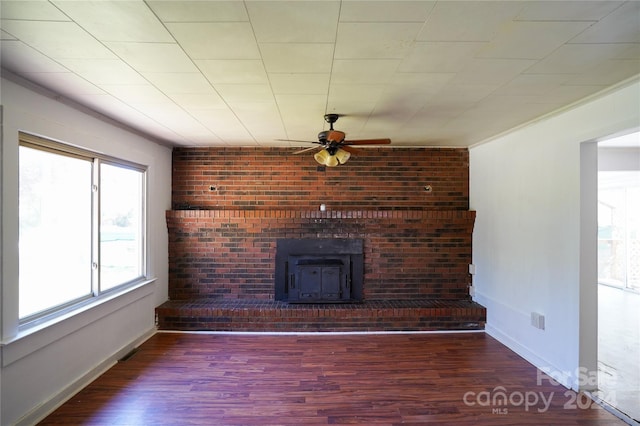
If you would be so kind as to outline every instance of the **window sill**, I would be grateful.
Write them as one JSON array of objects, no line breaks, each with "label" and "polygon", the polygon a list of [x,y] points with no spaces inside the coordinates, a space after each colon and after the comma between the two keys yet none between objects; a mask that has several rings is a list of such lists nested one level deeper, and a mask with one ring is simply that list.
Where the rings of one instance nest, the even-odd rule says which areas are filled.
[{"label": "window sill", "polygon": [[6,366],[33,352],[106,316],[128,305],[153,294],[156,279],[152,278],[115,292],[96,298],[73,309],[50,318],[22,325],[15,336],[10,337],[0,342],[0,346],[2,350],[2,365]]}]

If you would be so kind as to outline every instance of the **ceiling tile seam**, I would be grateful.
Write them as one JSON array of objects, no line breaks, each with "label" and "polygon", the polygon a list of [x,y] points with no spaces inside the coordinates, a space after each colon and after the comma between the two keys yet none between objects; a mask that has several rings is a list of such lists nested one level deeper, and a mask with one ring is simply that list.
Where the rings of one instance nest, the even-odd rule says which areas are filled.
[{"label": "ceiling tile seam", "polygon": [[[170,102],[181,110],[186,114],[205,128],[214,136],[220,140],[224,140],[211,129],[195,117],[181,105],[175,101],[172,97],[163,90],[154,84],[143,74],[121,57],[107,45],[101,41],[96,39],[99,43],[112,53],[115,57],[139,76],[151,86],[167,97]],[[179,131],[173,128],[168,126],[149,115],[145,111],[134,104],[130,104],[107,90],[103,89],[100,85],[95,85],[106,92],[110,96],[119,101],[129,105],[133,109],[146,117],[179,136],[181,136],[187,140],[191,141],[191,138],[183,134]],[[176,45],[180,47],[193,64],[193,61],[176,41]],[[172,44],[174,43],[162,42],[158,42],[164,44]],[[155,42],[146,42],[151,44],[155,44]],[[173,39],[173,34],[168,32],[171,36]],[[196,67],[201,73],[200,69]]]},{"label": "ceiling tile seam", "polygon": [[[334,40],[331,57],[331,66],[329,72],[329,79],[325,95],[325,105],[324,110],[325,114],[330,113],[329,108],[329,101],[330,97],[331,89],[334,83],[332,82],[334,78],[334,66],[336,59],[336,46],[338,41],[338,37],[340,18],[343,12],[343,4],[342,0],[341,0],[339,4],[336,24],[335,27],[333,40]],[[327,124],[323,119],[323,130],[327,130]],[[332,113],[336,113],[336,111],[331,111]]]},{"label": "ceiling tile seam", "polygon": [[553,22],[560,23],[565,23],[578,22],[580,23],[585,22],[591,22],[594,24],[599,22],[601,20],[595,19],[515,19],[511,22],[520,22],[543,23]]},{"label": "ceiling tile seam", "polygon": [[[112,117],[84,103],[41,85],[12,72],[8,71],[6,75],[3,71],[3,77],[11,80],[25,87],[32,89],[38,93],[76,109],[121,128],[150,139],[164,146],[174,146],[176,142],[152,134],[145,130],[123,122]],[[181,135],[153,119],[143,114],[146,117],[155,122],[167,131],[180,137]],[[120,100],[105,92],[105,94],[112,97],[120,102]]]},{"label": "ceiling tile seam", "polygon": [[564,44],[569,45],[577,46],[582,45],[595,45],[593,46],[602,45],[626,45],[624,44],[633,45],[639,45],[640,43],[640,42],[636,41],[614,41],[592,42],[570,42],[570,41]]},{"label": "ceiling tile seam", "polygon": [[[243,1],[243,6],[245,9],[246,15],[248,18],[248,22],[250,26],[254,41],[256,44],[260,57],[262,68],[266,76],[271,96],[276,107],[282,128],[283,129],[287,140],[291,138],[290,137],[283,118],[281,109],[274,92],[273,84],[265,64],[261,44],[258,40],[253,22],[245,1]],[[258,146],[262,146],[262,145],[251,131],[245,126],[244,122],[242,122],[233,109],[233,107],[229,106],[230,109],[245,129],[250,134],[254,141]],[[225,104],[228,102],[224,99]]]},{"label": "ceiling tile seam", "polygon": [[[179,48],[199,72],[202,77],[207,81],[212,90],[216,93],[227,108],[232,113],[247,132],[254,140],[257,143],[256,139],[253,135],[246,127],[226,100],[216,88],[214,84],[209,79],[193,58],[185,51],[183,46],[179,43],[175,36],[156,12],[145,0],[144,3],[148,9],[167,32],[174,41],[174,43],[166,43],[168,44],[176,44]],[[166,96],[178,107],[182,110],[195,121],[211,132],[212,135],[222,141],[226,146],[230,146],[229,142],[224,138],[219,135],[212,129],[178,103],[168,94],[151,82],[143,75],[140,76],[161,93]],[[237,21],[240,22],[247,22],[245,21]]]},{"label": "ceiling tile seam", "polygon": [[[100,86],[81,75],[68,68],[65,64],[61,63],[58,59],[50,56],[41,50],[18,37],[7,31],[3,27],[2,31],[6,32],[16,39],[11,41],[15,41],[24,45],[55,63],[67,71],[68,74],[72,74],[78,78],[84,81],[88,84],[107,95],[112,96]],[[49,73],[50,72],[44,72],[32,73],[35,74],[51,74],[60,73],[57,71]],[[44,87],[39,84],[30,80],[29,81],[39,87]],[[51,22],[49,21],[38,21],[41,22]],[[61,93],[57,93],[61,96],[63,96]],[[61,22],[67,22],[65,21],[58,21]],[[90,107],[84,105],[88,108]]]},{"label": "ceiling tile seam", "polygon": [[586,96],[582,98],[548,112],[540,115],[523,123],[494,135],[485,138],[475,143],[468,146],[468,150],[498,139],[503,136],[528,127],[536,123],[547,119],[551,119],[565,111],[569,111],[581,105],[584,105],[593,100],[598,99],[610,93],[612,93],[624,87],[640,81],[640,74],[636,75],[610,86],[606,87],[599,91]]},{"label": "ceiling tile seam", "polygon": [[[628,1],[623,1],[619,6],[612,10],[607,14],[594,22],[594,24],[593,24],[575,36],[572,40],[576,38],[585,32],[591,29],[595,25],[605,20],[610,16],[617,12],[629,3]],[[571,43],[571,39],[565,44],[601,44],[599,43]],[[636,1],[638,0],[633,0]]]},{"label": "ceiling tile seam", "polygon": [[[418,41],[417,38],[425,29],[432,18],[433,16],[433,12],[435,9],[438,2],[434,1],[431,6],[430,10],[428,11],[426,16],[419,31],[416,34],[416,38],[415,36],[411,46],[413,48]],[[410,49],[406,50],[410,52]]]}]

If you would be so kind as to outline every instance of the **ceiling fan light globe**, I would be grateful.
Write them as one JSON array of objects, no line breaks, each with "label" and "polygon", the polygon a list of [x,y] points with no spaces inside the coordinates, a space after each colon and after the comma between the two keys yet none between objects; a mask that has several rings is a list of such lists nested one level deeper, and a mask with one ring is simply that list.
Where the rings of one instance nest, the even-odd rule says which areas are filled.
[{"label": "ceiling fan light globe", "polygon": [[335,167],[339,165],[340,164],[336,156],[334,155],[329,155],[325,163],[326,166],[331,167]]},{"label": "ceiling fan light globe", "polygon": [[348,152],[342,149],[338,149],[335,154],[335,156],[339,162],[340,164],[344,164],[350,159],[351,153]]},{"label": "ceiling fan light globe", "polygon": [[327,150],[325,149],[324,149],[314,154],[314,158],[316,162],[322,165],[327,165],[326,163],[327,161],[331,156]]}]

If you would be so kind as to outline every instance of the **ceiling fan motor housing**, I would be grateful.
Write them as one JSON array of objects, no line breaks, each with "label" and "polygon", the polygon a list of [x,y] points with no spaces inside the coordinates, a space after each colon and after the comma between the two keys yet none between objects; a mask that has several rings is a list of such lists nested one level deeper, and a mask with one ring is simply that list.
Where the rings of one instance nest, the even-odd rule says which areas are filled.
[{"label": "ceiling fan motor housing", "polygon": [[326,130],[328,131],[323,131],[318,134],[318,138],[321,143],[340,143],[344,140],[346,135],[344,132],[333,130]]}]

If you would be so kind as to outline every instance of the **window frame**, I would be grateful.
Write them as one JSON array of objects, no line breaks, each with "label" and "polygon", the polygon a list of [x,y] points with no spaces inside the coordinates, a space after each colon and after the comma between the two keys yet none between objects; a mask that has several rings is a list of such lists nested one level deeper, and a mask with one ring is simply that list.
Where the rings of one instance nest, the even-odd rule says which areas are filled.
[{"label": "window frame", "polygon": [[[91,209],[91,276],[90,291],[87,295],[53,306],[18,319],[19,328],[28,328],[70,313],[83,308],[88,305],[124,292],[149,281],[148,246],[148,166],[63,142],[40,136],[20,131],[18,139],[18,147],[25,147],[87,161],[92,164],[91,183],[92,192]],[[100,172],[102,163],[140,172],[141,176],[140,224],[141,236],[140,246],[141,254],[139,259],[142,275],[103,291],[100,287],[100,194]]]}]

